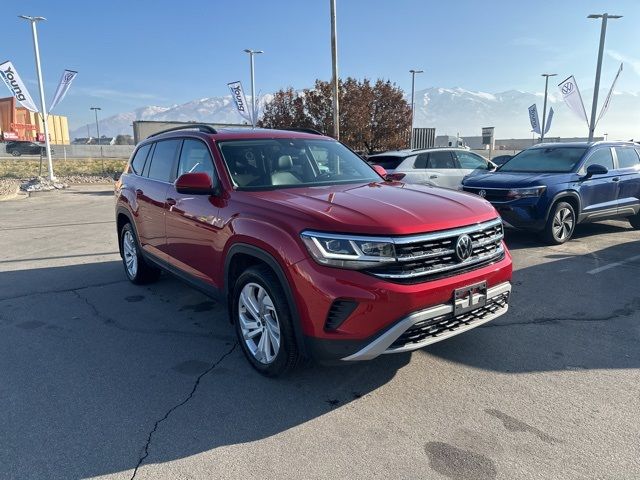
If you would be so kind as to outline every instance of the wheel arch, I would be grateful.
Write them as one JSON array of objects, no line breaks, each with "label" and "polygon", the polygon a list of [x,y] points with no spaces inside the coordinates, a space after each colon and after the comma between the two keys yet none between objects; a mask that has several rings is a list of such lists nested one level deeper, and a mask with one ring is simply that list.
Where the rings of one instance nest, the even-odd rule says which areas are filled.
[{"label": "wheel arch", "polygon": [[554,195],[547,209],[545,217],[545,222],[547,222],[551,213],[558,202],[563,201],[567,202],[573,207],[576,220],[577,223],[579,223],[581,208],[581,199],[579,193],[573,190],[564,190]]},{"label": "wheel arch", "polygon": [[300,323],[300,317],[299,312],[292,289],[283,268],[277,260],[271,254],[260,248],[253,245],[241,243],[237,243],[230,247],[225,259],[224,268],[224,279],[223,296],[227,299],[230,321],[233,323],[231,303],[232,286],[235,279],[240,273],[251,266],[259,264],[264,264],[272,270],[278,279],[283,289],[286,298],[290,306],[293,320],[293,327],[296,340],[299,350],[303,355],[306,355],[304,340]]}]

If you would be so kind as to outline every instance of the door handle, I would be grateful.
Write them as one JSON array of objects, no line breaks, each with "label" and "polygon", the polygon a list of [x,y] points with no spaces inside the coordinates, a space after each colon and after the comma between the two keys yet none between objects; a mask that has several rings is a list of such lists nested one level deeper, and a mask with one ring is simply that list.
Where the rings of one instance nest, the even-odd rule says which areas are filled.
[{"label": "door handle", "polygon": [[434,179],[438,178],[438,175],[430,175],[429,179],[430,177],[430,179]]},{"label": "door handle", "polygon": [[135,190],[136,196],[141,196],[145,193],[140,189],[137,189]]},{"label": "door handle", "polygon": [[617,182],[621,179],[618,177],[613,177],[612,180],[613,182]]},{"label": "door handle", "polygon": [[176,201],[175,199],[171,198],[167,198],[166,201],[167,205],[171,206],[175,206],[177,202]]}]

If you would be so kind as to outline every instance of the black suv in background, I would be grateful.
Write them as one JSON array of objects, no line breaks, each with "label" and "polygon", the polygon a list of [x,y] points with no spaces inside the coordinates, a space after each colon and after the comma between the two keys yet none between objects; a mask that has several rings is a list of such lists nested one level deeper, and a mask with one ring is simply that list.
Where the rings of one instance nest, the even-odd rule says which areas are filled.
[{"label": "black suv in background", "polygon": [[[29,155],[43,155],[46,153],[44,144],[28,141],[12,141],[6,143],[6,153],[14,156]],[[51,153],[53,154],[55,150],[51,149]]]}]

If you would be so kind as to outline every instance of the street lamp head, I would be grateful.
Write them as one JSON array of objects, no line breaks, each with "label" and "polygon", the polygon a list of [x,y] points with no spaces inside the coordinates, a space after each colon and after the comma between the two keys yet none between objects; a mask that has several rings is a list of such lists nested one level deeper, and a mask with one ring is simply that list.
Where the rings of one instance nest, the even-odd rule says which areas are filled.
[{"label": "street lamp head", "polygon": [[245,49],[244,52],[251,54],[261,54],[265,52],[261,50],[260,50]]},{"label": "street lamp head", "polygon": [[90,110],[101,110],[101,107],[90,107]]},{"label": "street lamp head", "polygon": [[615,19],[622,18],[622,16],[620,15],[613,15],[606,13],[602,14],[589,14],[587,18],[591,19],[604,18],[605,16],[609,19]]},{"label": "street lamp head", "polygon": [[546,77],[558,76],[556,75],[558,74],[554,73],[550,74],[548,73],[545,73],[541,74],[541,76]]},{"label": "street lamp head", "polygon": [[45,17],[37,16],[32,16],[20,15],[17,17],[34,22],[41,21],[46,21],[46,19]]},{"label": "street lamp head", "polygon": [[424,73],[424,71],[422,70],[416,70],[412,69],[411,68],[410,73],[415,74]]}]

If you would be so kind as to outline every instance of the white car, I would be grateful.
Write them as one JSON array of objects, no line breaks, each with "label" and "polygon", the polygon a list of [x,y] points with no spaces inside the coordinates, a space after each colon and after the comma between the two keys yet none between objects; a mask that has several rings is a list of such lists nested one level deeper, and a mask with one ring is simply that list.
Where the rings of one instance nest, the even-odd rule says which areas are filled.
[{"label": "white car", "polygon": [[496,165],[480,155],[461,148],[444,148],[391,151],[367,157],[369,163],[382,166],[390,174],[396,174],[395,177],[406,183],[429,185],[453,189],[462,189],[462,179],[474,173],[485,173],[496,169]]}]

